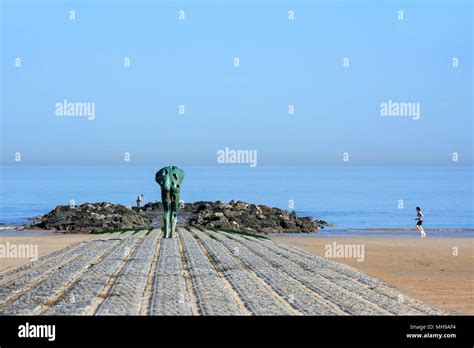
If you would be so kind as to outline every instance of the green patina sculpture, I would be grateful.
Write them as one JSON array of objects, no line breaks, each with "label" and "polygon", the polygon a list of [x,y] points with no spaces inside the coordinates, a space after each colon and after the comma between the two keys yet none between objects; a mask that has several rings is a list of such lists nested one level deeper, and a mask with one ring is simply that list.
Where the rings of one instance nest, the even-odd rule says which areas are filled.
[{"label": "green patina sculpture", "polygon": [[156,173],[155,179],[161,188],[161,194],[164,212],[163,217],[164,230],[165,238],[171,238],[175,231],[177,220],[177,213],[179,209],[180,199],[180,187],[184,177],[184,171],[176,166],[169,166],[161,169]]}]

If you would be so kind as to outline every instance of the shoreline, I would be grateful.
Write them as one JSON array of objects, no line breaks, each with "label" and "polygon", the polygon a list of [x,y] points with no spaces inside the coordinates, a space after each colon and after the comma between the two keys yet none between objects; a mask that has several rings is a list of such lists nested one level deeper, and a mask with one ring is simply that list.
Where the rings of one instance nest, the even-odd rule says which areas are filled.
[{"label": "shoreline", "polygon": [[[268,237],[316,237],[320,238],[324,237],[347,238],[363,238],[367,237],[374,238],[420,238],[420,233],[415,229],[378,228],[376,229],[355,229],[333,230],[326,229],[318,231],[317,233],[297,234],[289,233],[261,234]],[[474,238],[474,229],[460,228],[454,228],[448,229],[442,228],[425,229],[428,238]]]},{"label": "shoreline", "polygon": [[[277,237],[313,237],[362,238],[366,237],[401,238],[420,238],[419,232],[414,228],[365,228],[359,229],[355,228],[347,229],[339,229],[329,228],[321,229],[313,233],[286,233],[282,232],[274,233],[263,233],[257,234],[268,238]],[[0,224],[0,236],[44,235],[83,234],[87,235],[87,233],[70,233],[63,231],[50,230],[27,226],[24,224]],[[474,238],[474,228],[424,228],[427,234],[427,238]]]},{"label": "shoreline", "polygon": [[[474,240],[470,238],[422,238],[350,237],[334,237],[320,236],[312,238],[308,236],[272,236],[271,239],[305,251],[355,268],[360,271],[382,280],[399,291],[425,302],[429,303],[454,314],[474,314],[474,294],[473,290],[474,270],[472,266],[474,246]],[[354,245],[363,247],[363,260],[353,257],[326,257],[328,248],[336,245]]]}]

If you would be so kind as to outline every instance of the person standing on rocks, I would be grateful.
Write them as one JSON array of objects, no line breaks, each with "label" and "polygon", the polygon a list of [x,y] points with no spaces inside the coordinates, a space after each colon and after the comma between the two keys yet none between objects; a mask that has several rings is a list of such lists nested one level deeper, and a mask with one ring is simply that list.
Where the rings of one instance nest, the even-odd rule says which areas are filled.
[{"label": "person standing on rocks", "polygon": [[140,193],[140,195],[139,193],[136,200],[137,206],[139,209],[141,206],[142,201],[143,203],[143,194]]},{"label": "person standing on rocks", "polygon": [[169,166],[161,169],[156,173],[155,180],[161,187],[161,194],[163,206],[163,221],[165,238],[172,238],[172,236],[175,231],[177,220],[177,213],[179,209],[180,191],[180,187],[184,177],[184,171],[176,166]]}]

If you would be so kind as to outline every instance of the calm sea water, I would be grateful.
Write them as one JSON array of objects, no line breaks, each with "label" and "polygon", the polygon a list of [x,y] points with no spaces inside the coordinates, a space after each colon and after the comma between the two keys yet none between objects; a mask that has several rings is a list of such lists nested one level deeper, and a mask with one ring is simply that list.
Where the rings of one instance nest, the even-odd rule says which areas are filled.
[{"label": "calm sea water", "polygon": [[[420,205],[425,215],[424,228],[474,228],[473,207],[473,170],[472,166],[317,166],[259,166],[252,168],[246,166],[217,165],[213,166],[182,166],[186,173],[182,188],[182,198],[186,202],[201,200],[221,200],[226,202],[235,199],[287,209],[292,201],[297,212],[302,215],[312,216],[336,224],[336,229],[397,228],[413,228],[415,223],[415,207]],[[70,165],[26,165],[19,163],[15,165],[1,165],[0,224],[24,223],[26,218],[46,213],[59,204],[67,205],[73,199],[76,203],[108,201],[132,206],[138,193],[143,193],[145,202],[160,200],[159,186],[154,182],[154,174],[162,165],[151,166],[139,165],[80,166]]]}]

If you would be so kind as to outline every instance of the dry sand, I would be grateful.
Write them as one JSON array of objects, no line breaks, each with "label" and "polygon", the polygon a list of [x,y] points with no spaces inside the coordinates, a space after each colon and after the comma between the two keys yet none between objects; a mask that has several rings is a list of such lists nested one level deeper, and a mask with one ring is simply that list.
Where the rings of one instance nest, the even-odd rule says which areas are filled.
[{"label": "dry sand", "polygon": [[470,238],[380,238],[373,237],[361,238],[321,237],[295,237],[277,236],[272,239],[298,248],[320,256],[325,256],[325,246],[334,242],[338,244],[357,244],[364,245],[365,257],[363,261],[359,262],[353,258],[332,258],[332,260],[346,264],[368,274],[383,280],[401,292],[450,312],[458,314],[474,314],[474,298],[473,285],[474,273],[473,252],[474,240]]},{"label": "dry sand", "polygon": [[408,313],[423,315],[443,315],[447,313],[410,298],[399,302],[404,296],[394,289],[384,286],[367,275],[347,269],[337,262],[321,263],[319,256],[294,254],[294,250],[266,241],[220,232],[178,228],[174,239],[163,239],[163,234],[159,229],[149,232],[105,234],[96,239],[77,244],[64,253],[35,264],[24,272],[6,274],[0,280],[0,315],[218,315],[400,315]]},{"label": "dry sand", "polygon": [[[45,255],[74,243],[88,240],[93,238],[97,238],[97,235],[77,234],[59,234],[55,235],[35,236],[0,236],[0,244],[7,245],[7,241],[10,245],[14,244],[19,245],[30,245],[34,246],[37,245],[38,257]],[[31,261],[27,258],[6,257],[8,258],[0,258],[0,272],[10,268],[14,268]]]},{"label": "dry sand", "polygon": [[[365,256],[363,261],[359,263],[356,259],[342,258],[332,258],[332,260],[352,266],[361,271],[383,280],[401,292],[450,312],[460,314],[474,314],[474,298],[473,285],[474,273],[473,252],[474,242],[473,238],[378,238],[374,237],[362,238],[318,237],[283,237],[271,237],[276,240],[320,256],[325,256],[325,246],[334,242],[338,244],[359,244],[364,245]],[[98,236],[81,234],[75,235],[65,234],[63,235],[33,236],[0,236],[0,244],[13,243],[38,245],[38,256],[42,256],[71,244],[91,239]],[[0,263],[0,272],[10,268],[14,268],[30,261],[24,258],[1,258]],[[458,255],[454,256],[456,247]]]}]

